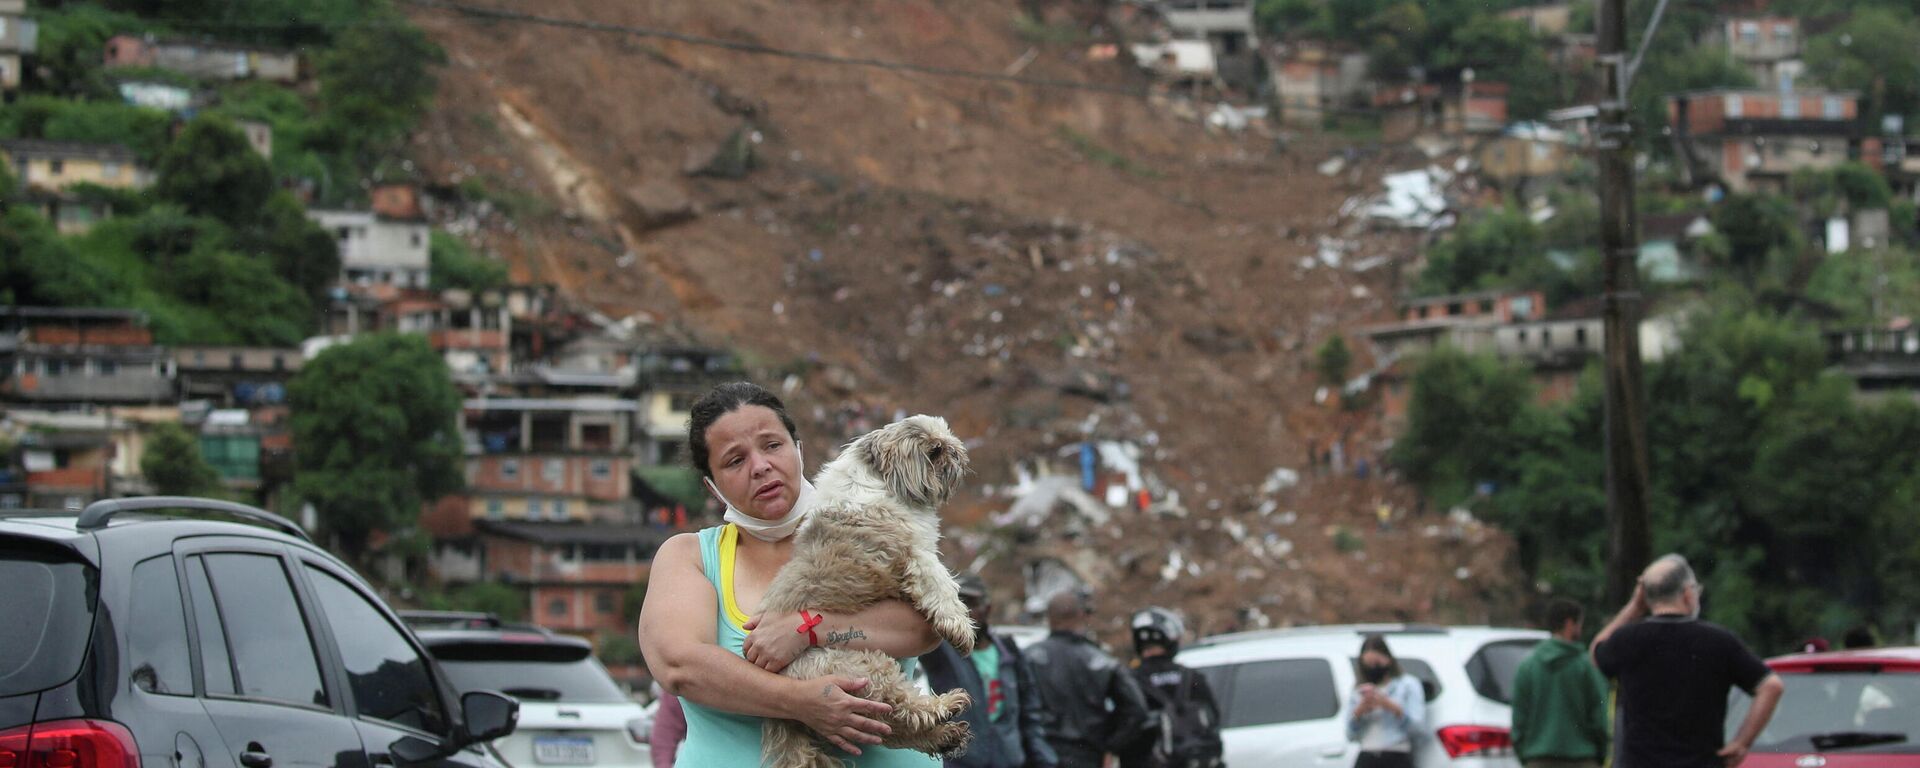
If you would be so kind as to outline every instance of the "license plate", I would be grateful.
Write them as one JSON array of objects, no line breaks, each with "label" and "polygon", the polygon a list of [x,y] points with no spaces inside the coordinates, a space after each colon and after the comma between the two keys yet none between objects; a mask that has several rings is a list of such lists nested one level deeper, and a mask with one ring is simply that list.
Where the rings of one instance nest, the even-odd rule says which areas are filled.
[{"label": "license plate", "polygon": [[596,762],[593,739],[584,737],[536,737],[534,741],[534,756],[536,761],[543,764],[570,765],[590,765]]}]

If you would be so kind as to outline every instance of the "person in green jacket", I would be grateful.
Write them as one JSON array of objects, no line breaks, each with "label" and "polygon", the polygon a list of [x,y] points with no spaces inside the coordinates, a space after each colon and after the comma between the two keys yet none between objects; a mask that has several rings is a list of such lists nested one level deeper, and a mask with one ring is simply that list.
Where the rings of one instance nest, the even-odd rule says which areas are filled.
[{"label": "person in green jacket", "polygon": [[1576,603],[1558,598],[1548,605],[1546,627],[1553,636],[1538,645],[1518,667],[1513,682],[1512,721],[1511,735],[1517,757],[1528,768],[1599,768],[1606,756],[1609,739],[1606,701],[1607,684],[1578,641],[1582,633],[1583,611]]}]

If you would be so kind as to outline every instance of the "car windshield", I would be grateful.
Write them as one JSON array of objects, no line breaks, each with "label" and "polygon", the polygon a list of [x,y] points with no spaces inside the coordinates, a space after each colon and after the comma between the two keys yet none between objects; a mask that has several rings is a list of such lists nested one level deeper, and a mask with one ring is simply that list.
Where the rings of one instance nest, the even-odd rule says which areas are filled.
[{"label": "car windshield", "polygon": [[0,594],[0,647],[0,698],[42,690],[66,681],[78,671],[86,650],[97,596],[96,571],[53,550],[17,543],[0,542],[0,584],[8,585]]},{"label": "car windshield", "polygon": [[[1755,752],[1839,752],[1920,753],[1920,673],[1831,672],[1781,675],[1786,690],[1773,718],[1755,743]],[[1737,692],[1728,714],[1727,733],[1734,734],[1748,710],[1751,699]]]},{"label": "car windshield", "polygon": [[606,669],[591,657],[571,662],[509,661],[439,661],[453,683],[462,693],[479,690],[498,691],[527,702],[559,702],[575,704],[606,703],[629,703],[633,701],[614,683]]}]

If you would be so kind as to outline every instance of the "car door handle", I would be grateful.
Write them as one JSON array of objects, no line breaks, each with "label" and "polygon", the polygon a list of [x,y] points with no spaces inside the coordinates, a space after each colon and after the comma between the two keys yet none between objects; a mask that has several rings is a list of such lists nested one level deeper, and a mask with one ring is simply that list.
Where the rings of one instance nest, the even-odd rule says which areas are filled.
[{"label": "car door handle", "polygon": [[250,749],[239,754],[239,763],[246,768],[271,768],[273,761],[270,755],[256,745],[249,745]]}]

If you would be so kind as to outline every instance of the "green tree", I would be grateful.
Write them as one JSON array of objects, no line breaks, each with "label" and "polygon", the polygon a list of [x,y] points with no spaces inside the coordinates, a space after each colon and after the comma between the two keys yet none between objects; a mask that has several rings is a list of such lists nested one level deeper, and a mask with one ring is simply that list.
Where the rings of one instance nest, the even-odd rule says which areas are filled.
[{"label": "green tree", "polygon": [[1342,335],[1336,334],[1327,339],[1316,351],[1316,366],[1322,383],[1331,386],[1339,386],[1345,382],[1352,360],[1352,354]]},{"label": "green tree", "polygon": [[454,288],[477,292],[498,288],[506,284],[508,277],[507,267],[504,263],[475,253],[465,242],[448,233],[436,230],[431,233],[430,248],[430,267],[432,288],[437,291]]},{"label": "green tree", "polygon": [[1869,251],[1854,251],[1826,256],[1817,266],[1806,287],[1806,296],[1839,310],[1845,322],[1857,324],[1877,324],[1891,318],[1920,316],[1920,255],[1907,248],[1891,248]]},{"label": "green tree", "polygon": [[1711,214],[1711,223],[1727,244],[1721,266],[1732,269],[1748,287],[1755,287],[1772,271],[1776,276],[1790,267],[1806,247],[1793,209],[1787,201],[1776,196],[1760,194],[1735,194],[1730,196]]},{"label": "green tree", "polygon": [[430,103],[436,86],[431,68],[443,62],[445,54],[418,29],[404,23],[404,18],[393,14],[390,23],[371,23],[349,27],[317,61],[323,115],[340,148],[352,154],[365,155],[391,148],[407,135]]},{"label": "green tree", "polygon": [[140,464],[141,474],[151,485],[155,495],[203,496],[219,493],[221,478],[201,453],[197,438],[178,423],[160,423],[151,428]]},{"label": "green tree", "polygon": [[1920,50],[1920,27],[1908,9],[1884,6],[1865,6],[1854,10],[1849,19],[1838,27],[1808,41],[1805,57],[1809,74],[1829,87],[1852,90],[1862,95],[1861,113],[1877,131],[1878,117],[1888,114],[1913,116],[1920,113],[1920,70],[1913,65],[1914,50]]},{"label": "green tree", "polygon": [[1555,268],[1545,255],[1541,231],[1522,210],[1502,208],[1472,218],[1429,249],[1426,266],[1416,284],[1416,291],[1424,296],[1503,287],[1538,287],[1552,279]]},{"label": "green tree", "polygon": [[7,210],[0,220],[0,303],[21,305],[80,306],[109,304],[122,290],[120,276],[90,260],[81,258],[42,216],[28,208],[16,206]]},{"label": "green tree", "polygon": [[1484,355],[1470,355],[1447,346],[1425,354],[1413,373],[1407,429],[1393,447],[1392,460],[1405,476],[1443,507],[1465,500],[1483,483],[1502,488],[1519,479],[1519,465],[1514,461],[1537,442],[1546,426],[1542,413],[1533,403],[1535,393],[1527,371]]},{"label": "green tree", "polygon": [[237,235],[236,247],[258,261],[265,263],[316,306],[323,305],[326,291],[339,279],[341,267],[339,248],[334,238],[321,226],[307,217],[303,206],[288,192],[281,190],[272,193],[260,209],[257,221]]},{"label": "green tree", "polygon": [[252,150],[243,132],[225,118],[203,115],[190,122],[161,156],[156,169],[158,178],[154,191],[159,197],[176,202],[194,215],[210,216],[236,228],[247,227],[259,220],[263,204],[275,190],[272,172],[265,159]]},{"label": "green tree", "polygon": [[328,349],[308,361],[288,386],[292,430],[297,447],[294,485],[297,495],[315,505],[325,526],[352,558],[362,557],[370,532],[408,527],[417,519],[422,504],[460,488],[462,451],[456,420],[462,401],[444,363],[420,336],[379,332]]}]

